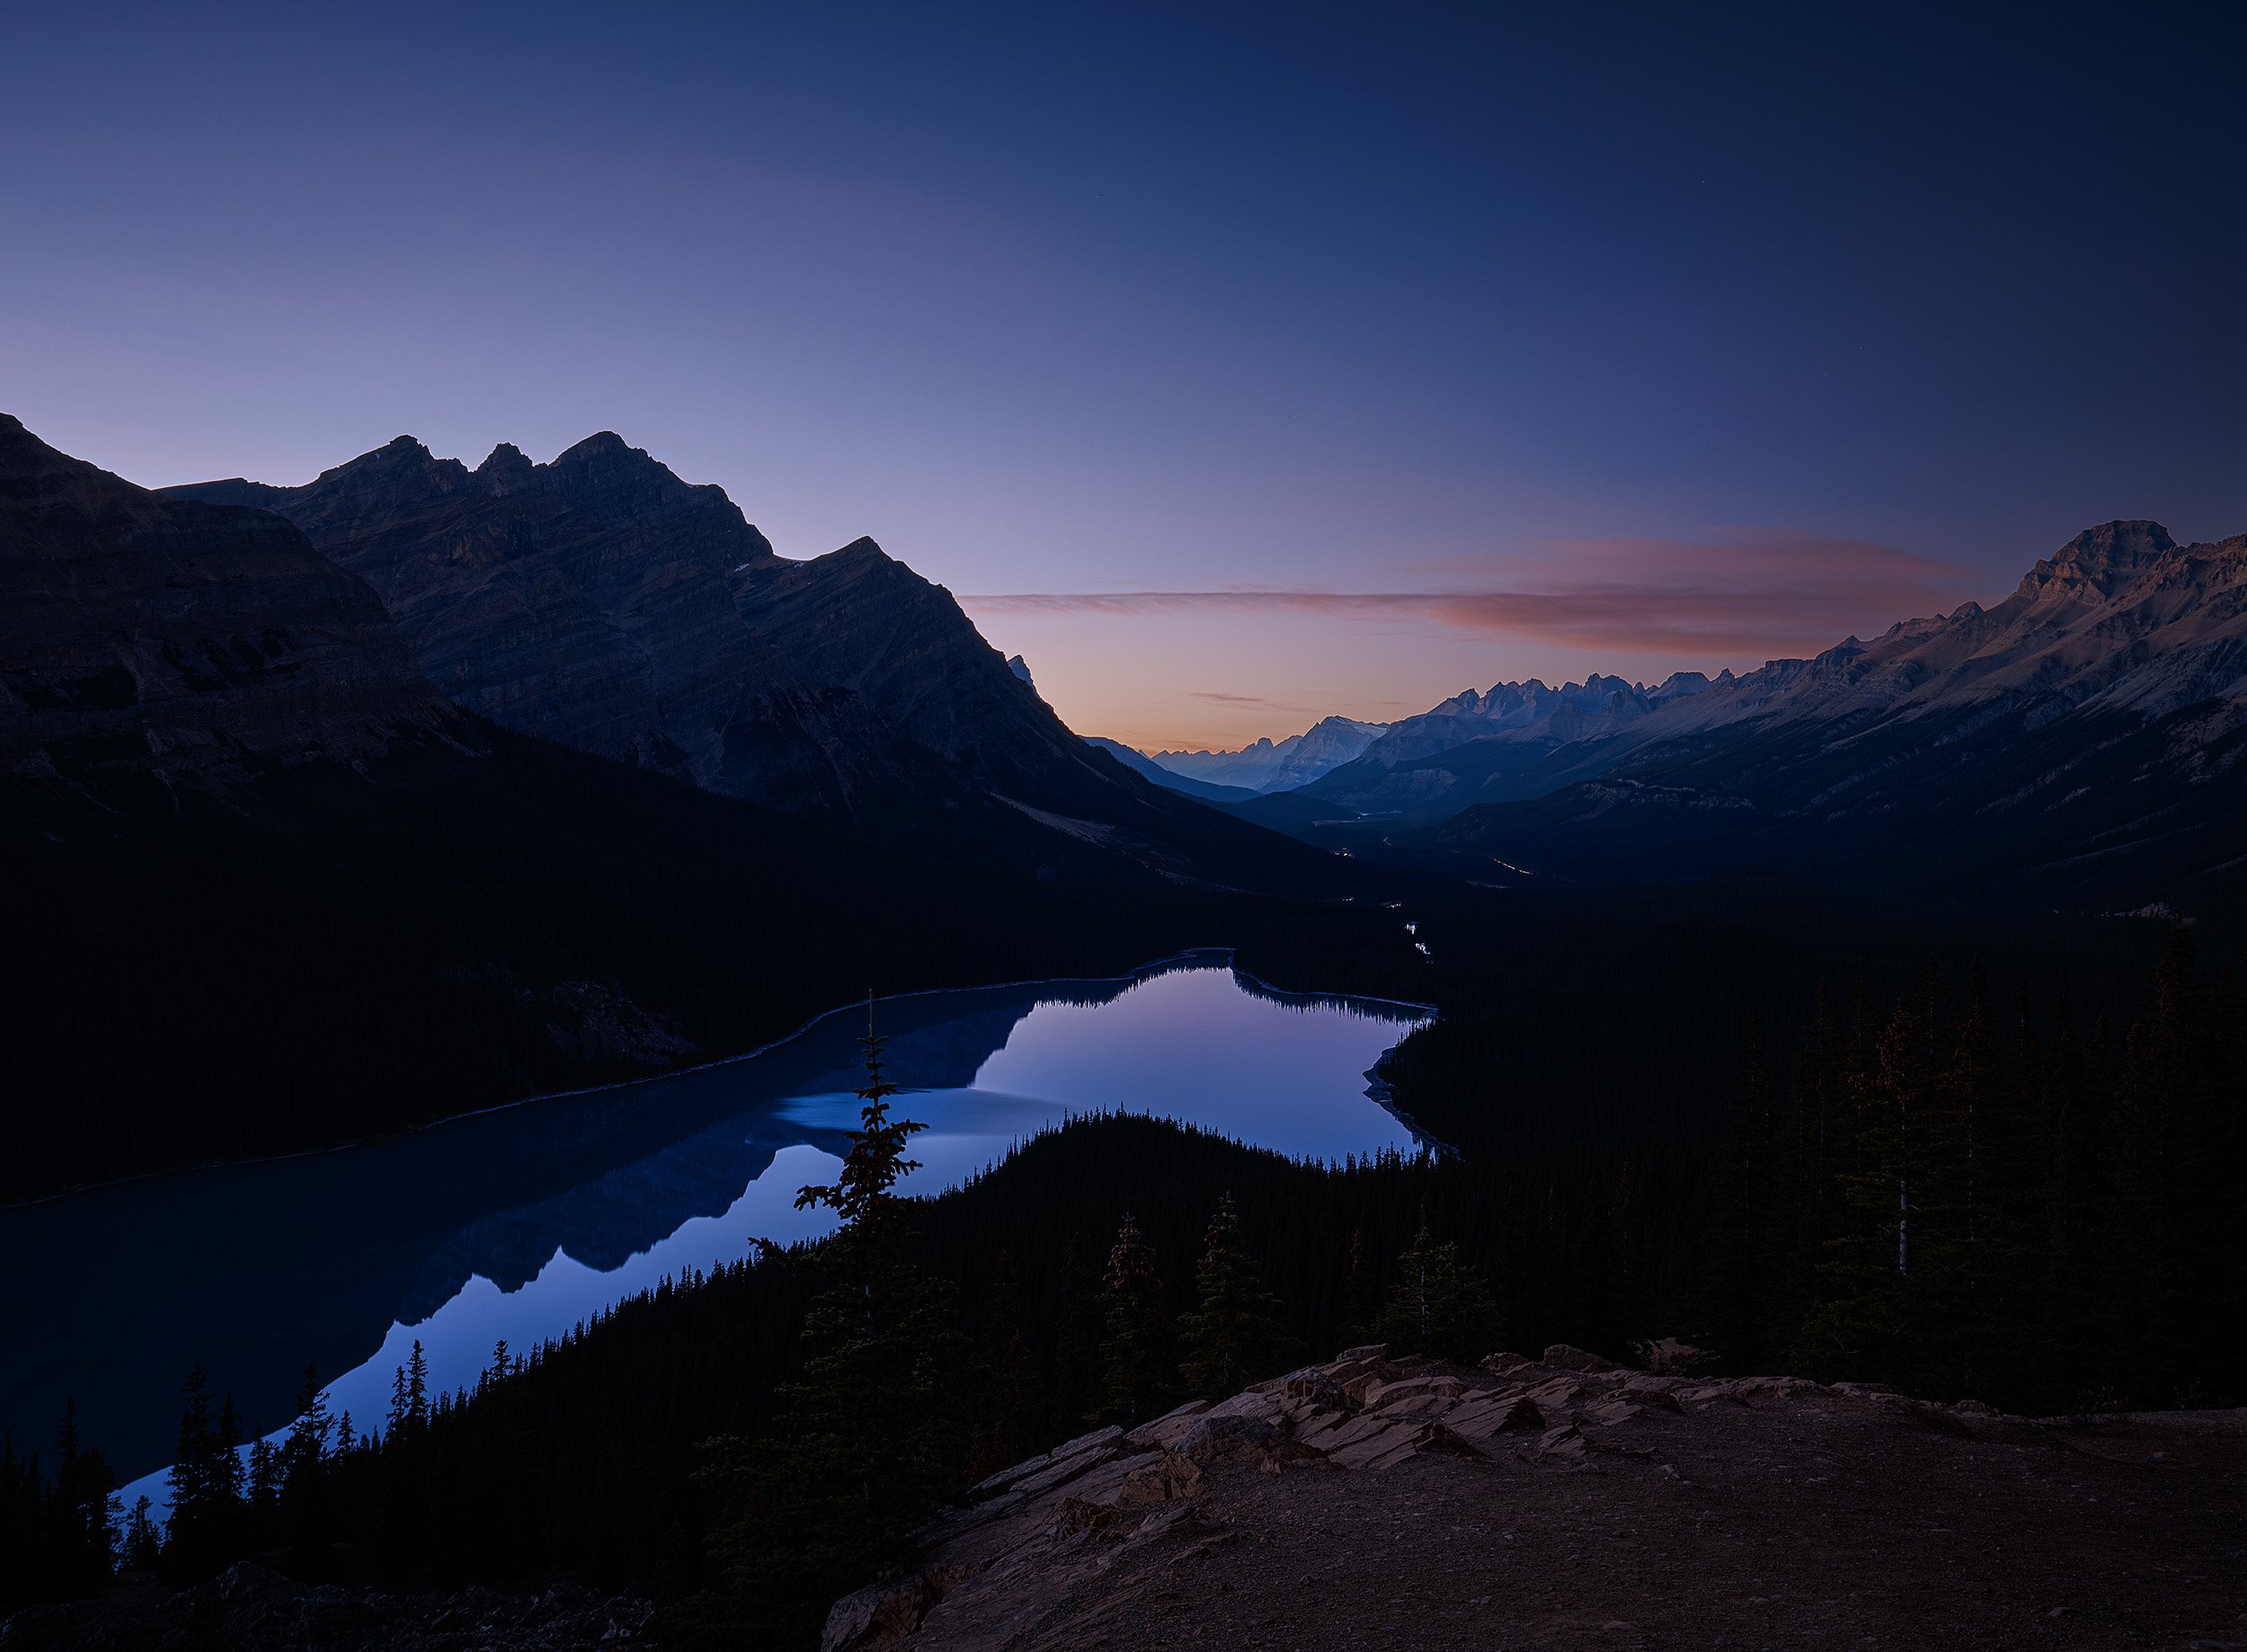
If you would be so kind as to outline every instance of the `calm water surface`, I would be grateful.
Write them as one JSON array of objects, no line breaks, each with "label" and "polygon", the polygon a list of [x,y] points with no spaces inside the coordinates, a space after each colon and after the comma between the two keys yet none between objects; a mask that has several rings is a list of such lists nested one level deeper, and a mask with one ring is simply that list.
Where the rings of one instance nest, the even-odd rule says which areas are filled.
[{"label": "calm water surface", "polygon": [[[825,1230],[828,1216],[791,1208],[802,1185],[831,1179],[857,1107],[863,1008],[833,1015],[759,1055],[676,1076],[503,1109],[362,1148],[144,1180],[0,1212],[0,1272],[10,1298],[0,1361],[0,1422],[22,1443],[49,1443],[66,1397],[75,1397],[82,1435],[108,1452],[122,1480],[156,1474],[168,1461],[182,1377],[200,1360],[259,1432],[285,1426],[307,1363],[328,1380],[329,1404],[363,1426],[386,1411],[392,1373],[418,1338],[442,1388],[470,1384],[500,1338],[523,1350],[672,1273],[742,1257],[759,1236],[786,1242]],[[1010,1144],[1071,1115],[1107,1111],[1173,1116],[1302,1159],[1413,1147],[1411,1132],[1368,1094],[1366,1071],[1424,1013],[1395,1003],[1277,995],[1235,973],[1216,954],[1125,979],[995,987],[883,1000],[876,1008],[902,1114],[931,1126],[912,1143],[922,1168],[903,1186],[932,1195],[1003,1156]]]}]

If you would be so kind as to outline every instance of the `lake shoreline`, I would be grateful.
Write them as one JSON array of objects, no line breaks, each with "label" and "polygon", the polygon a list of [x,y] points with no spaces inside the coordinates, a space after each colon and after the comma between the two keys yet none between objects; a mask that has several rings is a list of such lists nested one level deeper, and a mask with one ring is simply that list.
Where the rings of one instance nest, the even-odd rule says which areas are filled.
[{"label": "lake shoreline", "polygon": [[[320,1147],[237,1158],[216,1158],[73,1186],[26,1199],[0,1203],[0,1212],[32,1208],[120,1187],[206,1170],[280,1163],[319,1157],[407,1139],[470,1120],[541,1104],[609,1092],[708,1071],[758,1058],[794,1043],[827,1021],[866,1005],[900,1002],[946,993],[1069,984],[1136,981],[1203,959],[1236,958],[1237,946],[1188,947],[1115,974],[1067,975],[919,989],[857,1000],[821,1012],[786,1033],[744,1052],[642,1076],[561,1091],[544,1092],[437,1117],[398,1132],[354,1138]],[[1274,997],[1381,1004],[1417,1010],[1433,1017],[1436,1006],[1363,994],[1304,991],[1279,987],[1232,964],[1234,973]]]}]

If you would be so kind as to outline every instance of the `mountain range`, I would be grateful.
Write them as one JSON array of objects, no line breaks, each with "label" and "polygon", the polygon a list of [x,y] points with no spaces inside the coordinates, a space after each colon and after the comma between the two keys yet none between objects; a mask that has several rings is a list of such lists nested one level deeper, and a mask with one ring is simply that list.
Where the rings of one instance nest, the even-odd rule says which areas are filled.
[{"label": "mountain range", "polygon": [[1603,677],[1554,691],[1532,682],[1462,697],[1405,724],[1301,792],[1240,811],[1301,831],[1313,802],[1328,819],[1359,815],[1354,828],[1405,854],[1434,854],[1483,879],[1539,875],[1612,881],[1763,869],[1838,878],[1890,877],[1908,865],[1950,884],[1987,879],[2151,900],[2238,873],[2247,848],[2247,536],[2182,546],[2156,522],[2120,520],[2086,530],[2033,567],[2004,601],[1898,623],[1869,644],[1852,636],[1812,659],[1775,661],[1741,676],[1674,678],[1652,690]]},{"label": "mountain range", "polygon": [[1326,717],[1304,733],[1274,742],[1266,736],[1238,751],[1161,751],[1144,754],[1150,762],[1168,773],[1204,783],[1261,794],[1301,787],[1356,758],[1384,735],[1388,726],[1335,715]]},{"label": "mountain range", "polygon": [[1104,737],[1089,736],[1085,742],[1112,756],[1115,760],[1159,786],[1200,801],[1223,805],[1251,802],[1264,794],[1243,786],[1216,784],[1187,777],[1170,770],[1140,751]]},{"label": "mountain range", "polygon": [[163,500],[267,511],[294,525],[336,566],[365,582],[396,624],[424,676],[458,706],[513,730],[837,826],[860,839],[926,857],[1039,875],[1257,886],[1323,870],[1315,858],[1146,781],[1071,734],[1026,679],[981,638],[951,597],[865,538],[805,562],[783,558],[720,488],[687,484],[647,454],[603,431],[540,465],[505,443],[473,469],[404,436],[293,488],[232,479],[162,490]]},{"label": "mountain range", "polygon": [[1373,904],[1267,898],[1342,893],[1361,868],[1147,782],[1075,738],[942,591],[864,541],[805,564],[777,557],[716,489],[690,487],[614,438],[596,438],[544,466],[503,449],[475,471],[397,441],[296,490],[236,481],[155,493],[59,451],[0,418],[0,839],[13,875],[0,884],[0,927],[32,968],[0,1013],[15,1106],[0,1107],[0,1202],[152,1168],[336,1145],[534,1094],[599,1084],[756,1047],[863,993],[1111,973],[1212,941],[1408,962],[1409,943]]},{"label": "mountain range", "polygon": [[1550,688],[1539,679],[1497,683],[1485,692],[1465,691],[1421,715],[1400,721],[1311,782],[1317,797],[1371,814],[1431,814],[1506,796],[1541,795],[1547,758],[1560,748],[1612,734],[1677,700],[1730,681],[1729,671],[1714,680],[1692,671],[1675,675],[1652,688],[1615,677],[1593,674],[1585,681]]}]

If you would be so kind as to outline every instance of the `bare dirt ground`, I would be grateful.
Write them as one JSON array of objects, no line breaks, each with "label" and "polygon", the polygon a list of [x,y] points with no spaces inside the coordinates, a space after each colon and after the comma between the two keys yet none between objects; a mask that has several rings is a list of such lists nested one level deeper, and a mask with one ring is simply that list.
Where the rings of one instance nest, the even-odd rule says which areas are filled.
[{"label": "bare dirt ground", "polygon": [[1710,1383],[1564,1367],[1585,1356],[1553,1349],[1543,1363],[1498,1372],[1349,1360],[1118,1438],[1111,1430],[987,1482],[992,1499],[939,1535],[919,1576],[839,1603],[826,1639],[830,1649],[903,1644],[926,1652],[1164,1648],[2247,1648],[2247,1413],[2182,1413],[2051,1425],[1785,1379]]}]

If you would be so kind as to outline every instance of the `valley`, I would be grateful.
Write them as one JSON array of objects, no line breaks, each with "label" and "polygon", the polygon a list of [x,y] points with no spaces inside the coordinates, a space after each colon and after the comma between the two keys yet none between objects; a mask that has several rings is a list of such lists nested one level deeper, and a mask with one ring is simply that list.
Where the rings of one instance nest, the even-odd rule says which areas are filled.
[{"label": "valley", "polygon": [[[0,425],[0,571],[10,592],[0,737],[9,930],[43,967],[9,999],[0,1253],[31,1259],[0,1386],[18,1538],[5,1600],[100,1593],[113,1556],[142,1582],[9,1630],[60,1647],[186,1609],[422,1623],[474,1592],[564,1580],[548,1606],[493,1605],[554,1644],[595,1610],[660,1645],[810,1644],[873,1574],[893,1594],[922,1523],[1008,1463],[1251,1386],[1370,1339],[1395,1344],[1384,1383],[1550,1343],[1609,1366],[1686,1359],[1704,1387],[1780,1374],[1844,1397],[1869,1382],[2048,1443],[2046,1418],[2236,1405],[2241,1230],[2219,1189],[2238,1166],[2241,625],[2237,542],[2180,546],[2153,524],[2109,523],[2037,565],[2014,597],[1745,673],[1497,685],[1384,726],[1338,718],[1230,752],[1145,752],[1076,735],[939,588],[864,539],[804,562],[781,557],[730,500],[605,434],[538,465],[505,445],[473,470],[404,437],[293,489],[230,480],[149,493],[64,454]],[[1060,1515],[1006,1606],[1067,1636],[1104,1633],[1130,1592],[1087,1594],[1068,1555],[1168,1568],[1180,1521],[1264,1541],[1302,1521],[1283,1490],[1242,1498],[1224,1450],[1180,1458],[1143,1512]],[[837,1473],[872,1436],[806,1420],[837,1405],[884,1407],[918,1444],[866,1461],[864,1497],[836,1502]],[[1775,1485],[1833,1446],[1789,1414],[1734,1430]],[[833,1644],[972,1619],[951,1572]],[[1370,1531],[1438,1464],[1421,1443],[1333,1510]],[[1846,1425],[1867,1476],[1948,1474]],[[837,1342],[832,1279],[855,1267],[870,1319]],[[1521,1462],[1543,1481],[1598,1466],[1559,1447]],[[122,1492],[115,1527],[83,1517],[90,1484]],[[1634,1624],[1677,1608],[1642,1592],[1611,1603]],[[1728,1537],[1694,1571],[1747,1564]],[[858,1046],[869,995],[881,1067]]]}]

